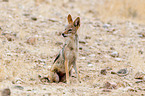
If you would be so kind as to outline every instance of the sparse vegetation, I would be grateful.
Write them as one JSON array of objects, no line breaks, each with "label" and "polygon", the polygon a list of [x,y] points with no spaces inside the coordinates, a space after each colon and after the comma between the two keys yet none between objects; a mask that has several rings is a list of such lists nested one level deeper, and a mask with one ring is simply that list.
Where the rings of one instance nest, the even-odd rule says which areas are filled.
[{"label": "sparse vegetation", "polygon": [[[145,22],[145,0],[78,0],[61,0],[63,1],[55,0],[41,0],[36,4],[35,2],[38,0],[8,0],[6,3],[2,0],[0,2],[0,91],[8,87],[11,91],[11,96],[24,96],[28,95],[33,96],[49,96],[62,95],[71,96],[69,95],[79,96],[83,95],[88,96],[94,96],[98,95],[109,96],[129,96],[131,95],[136,96],[145,95],[145,49]],[[64,38],[60,35],[64,28],[65,24],[67,24],[67,17],[69,12],[74,18],[78,16],[81,18],[81,25],[79,31],[80,45],[79,56],[77,64],[79,67],[80,75],[82,83],[77,83],[75,72],[73,72],[73,77],[70,77],[71,81],[70,85],[63,83],[44,83],[40,81],[38,76],[47,76],[49,72],[50,68],[55,57],[62,48]],[[119,75],[118,76],[117,72],[122,69],[126,69],[126,73]]]}]

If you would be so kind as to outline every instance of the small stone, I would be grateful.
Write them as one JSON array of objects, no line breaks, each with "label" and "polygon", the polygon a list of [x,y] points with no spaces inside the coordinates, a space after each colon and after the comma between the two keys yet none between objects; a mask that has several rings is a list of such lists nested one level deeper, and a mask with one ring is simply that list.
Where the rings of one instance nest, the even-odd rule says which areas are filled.
[{"label": "small stone", "polygon": [[141,72],[138,72],[136,73],[134,78],[137,79],[144,79],[145,73]]},{"label": "small stone", "polygon": [[30,89],[26,90],[29,91],[33,91]]},{"label": "small stone", "polygon": [[14,86],[14,88],[21,90],[25,89],[21,86]]},{"label": "small stone", "polygon": [[26,13],[22,15],[26,16],[30,16],[30,14]]},{"label": "small stone", "polygon": [[82,50],[84,48],[80,47],[79,46],[79,50]]},{"label": "small stone", "polygon": [[37,18],[36,17],[32,17],[30,18],[34,21],[37,21]]},{"label": "small stone", "polygon": [[10,96],[11,92],[12,91],[8,88],[7,88],[2,91],[1,96]]},{"label": "small stone", "polygon": [[23,80],[19,78],[16,78],[16,81],[14,81],[13,80],[14,84],[19,84],[23,83]]},{"label": "small stone", "polygon": [[105,24],[104,23],[103,28],[109,28],[110,26],[110,24]]},{"label": "small stone", "polygon": [[42,83],[46,83],[50,82],[49,78],[47,77],[43,77],[40,75],[38,75],[38,77]]},{"label": "small stone", "polygon": [[121,58],[115,58],[115,60],[119,62],[123,61],[123,59]]},{"label": "small stone", "polygon": [[103,75],[106,75],[107,73],[106,69],[102,69],[100,73]]},{"label": "small stone", "polygon": [[86,57],[80,57],[80,59],[86,59]]},{"label": "small stone", "polygon": [[115,48],[114,47],[110,47],[110,50],[115,50]]},{"label": "small stone", "polygon": [[119,53],[115,51],[116,52],[112,52],[110,55],[110,56],[115,57],[119,57]]},{"label": "small stone", "polygon": [[97,55],[93,54],[88,55],[91,57],[95,57]]},{"label": "small stone", "polygon": [[139,33],[139,37],[144,38],[145,36],[145,31],[144,33],[142,32],[143,33]]},{"label": "small stone", "polygon": [[58,42],[55,43],[55,45],[59,45],[58,46],[63,44],[63,43],[58,41]]},{"label": "small stone", "polygon": [[144,53],[143,50],[139,50],[139,53],[142,54]]},{"label": "small stone", "polygon": [[131,92],[136,92],[138,91],[132,88],[131,88],[126,91]]},{"label": "small stone", "polygon": [[112,68],[110,67],[106,67],[106,70],[112,70]]},{"label": "small stone", "polygon": [[143,82],[143,80],[139,80],[134,83],[139,83]]},{"label": "small stone", "polygon": [[91,37],[90,36],[86,36],[85,39],[91,39]]},{"label": "small stone", "polygon": [[121,69],[116,73],[121,74],[126,74],[127,72],[127,68],[123,69]]},{"label": "small stone", "polygon": [[118,74],[116,72],[112,71],[111,70],[111,74]]},{"label": "small stone", "polygon": [[14,40],[11,36],[6,39],[9,41],[14,41]]},{"label": "small stone", "polygon": [[47,20],[49,20],[49,21],[53,22],[57,22],[59,21],[54,18],[51,18]]},{"label": "small stone", "polygon": [[128,73],[127,68],[123,69],[120,69],[117,73],[118,76],[126,76]]},{"label": "small stone", "polygon": [[145,37],[145,33],[142,33],[142,37]]},{"label": "small stone", "polygon": [[104,84],[104,88],[110,89],[111,83],[107,82]]},{"label": "small stone", "polygon": [[14,41],[14,37],[9,34],[5,33],[3,33],[1,34],[6,36],[4,37],[6,37],[8,41]]},{"label": "small stone", "polygon": [[12,35],[16,37],[18,35],[16,33],[12,33],[14,34]]},{"label": "small stone", "polygon": [[108,82],[106,82],[103,87],[103,88],[110,89],[116,89],[117,88],[117,84]]},{"label": "small stone", "polygon": [[94,65],[92,64],[88,64],[89,67],[90,65],[90,67]]},{"label": "small stone", "polygon": [[84,44],[86,44],[86,41],[80,40],[79,43]]}]

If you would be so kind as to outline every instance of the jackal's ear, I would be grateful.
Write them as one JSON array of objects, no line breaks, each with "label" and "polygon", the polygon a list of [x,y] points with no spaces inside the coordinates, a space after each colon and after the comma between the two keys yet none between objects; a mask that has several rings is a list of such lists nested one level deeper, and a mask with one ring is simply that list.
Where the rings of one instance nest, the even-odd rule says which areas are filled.
[{"label": "jackal's ear", "polygon": [[74,26],[78,28],[80,25],[80,19],[81,18],[77,17],[74,22]]},{"label": "jackal's ear", "polygon": [[68,22],[69,24],[73,22],[71,15],[69,13],[68,18]]}]

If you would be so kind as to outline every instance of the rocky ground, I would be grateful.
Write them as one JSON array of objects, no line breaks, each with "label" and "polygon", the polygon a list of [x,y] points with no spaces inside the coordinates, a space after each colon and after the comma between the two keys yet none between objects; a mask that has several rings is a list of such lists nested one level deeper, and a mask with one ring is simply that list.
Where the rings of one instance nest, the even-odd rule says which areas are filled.
[{"label": "rocky ground", "polygon": [[[97,5],[101,4],[105,2],[105,0],[92,0],[93,2],[85,0],[65,0],[61,1],[55,0],[52,1],[38,0],[38,2],[31,0],[9,0],[11,1],[4,0],[0,0],[0,88],[1,94],[4,88],[9,88],[11,92],[11,96],[61,96],[63,95],[68,96],[72,95],[73,96],[107,96],[145,96],[145,46],[145,24],[143,23],[134,22],[134,20],[130,19],[115,19],[113,18],[107,21],[103,20],[101,17],[101,11],[97,11]],[[70,78],[71,83],[69,86],[65,83],[45,83],[40,81],[39,75],[43,76],[47,76],[53,61],[63,45],[64,39],[61,35],[61,32],[65,30],[65,26],[67,23],[67,14],[71,14],[74,19],[78,16],[81,18],[81,26],[78,32],[79,32],[80,43],[79,52],[79,56],[77,64],[79,66],[79,70],[82,83],[78,83],[76,77],[75,73],[73,73],[73,77]]]}]

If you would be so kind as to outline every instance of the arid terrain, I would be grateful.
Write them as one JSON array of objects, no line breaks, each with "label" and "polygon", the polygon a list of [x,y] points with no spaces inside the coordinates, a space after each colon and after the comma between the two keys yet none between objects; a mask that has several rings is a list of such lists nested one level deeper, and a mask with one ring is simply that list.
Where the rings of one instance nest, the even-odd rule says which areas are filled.
[{"label": "arid terrain", "polygon": [[[4,89],[9,88],[11,92],[11,96],[145,96],[145,0],[0,0],[0,95]],[[73,70],[73,75],[74,76],[70,77],[71,84],[67,85],[66,83],[53,83],[41,82],[39,76],[44,77],[48,75],[51,66],[54,60],[58,53],[61,49],[64,43],[65,39],[60,35],[64,30],[66,25],[68,24],[67,19],[68,14],[71,14],[74,19],[79,16],[81,19],[81,25],[78,31],[79,37],[79,57],[77,61],[77,64],[79,68],[80,77],[82,82],[78,84],[75,72]]]}]

